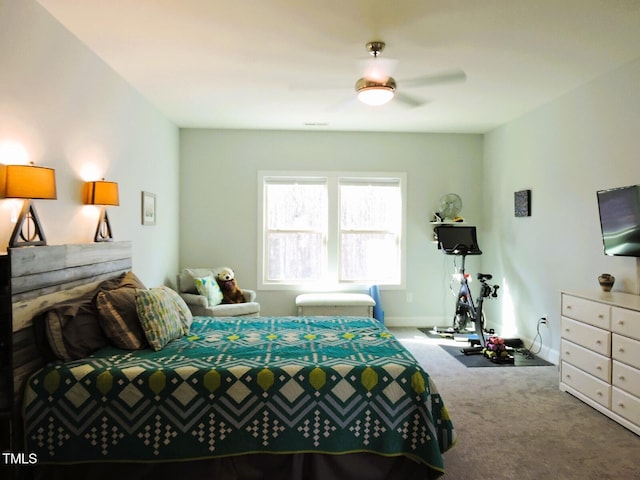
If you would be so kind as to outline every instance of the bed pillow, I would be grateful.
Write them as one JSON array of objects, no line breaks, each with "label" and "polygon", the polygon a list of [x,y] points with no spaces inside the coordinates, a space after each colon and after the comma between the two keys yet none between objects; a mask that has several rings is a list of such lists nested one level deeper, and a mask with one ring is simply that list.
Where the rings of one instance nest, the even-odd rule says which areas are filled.
[{"label": "bed pillow", "polygon": [[99,292],[96,297],[96,303],[100,316],[100,325],[105,334],[112,344],[117,347],[128,350],[137,350],[145,347],[146,343],[144,333],[139,322],[135,303],[136,289],[128,287],[124,287],[118,289]]},{"label": "bed pillow", "polygon": [[199,294],[207,297],[208,301],[208,306],[213,306],[221,304],[223,297],[222,292],[217,282],[213,276],[208,276],[204,277],[196,277],[194,280],[196,288]]},{"label": "bed pillow", "polygon": [[100,318],[100,325],[106,336],[114,346],[128,350],[137,350],[145,347],[147,342],[138,318],[135,299],[137,291],[147,289],[133,272],[127,272],[113,289],[113,284],[102,283],[95,297],[95,302]]},{"label": "bed pillow", "polygon": [[172,297],[167,291],[168,289],[164,287],[159,287],[146,290],[138,290],[135,299],[138,316],[143,331],[147,341],[152,348],[156,351],[160,350],[171,341],[181,337],[186,333],[185,328],[182,323],[178,309]]},{"label": "bed pillow", "polygon": [[97,311],[91,297],[71,300],[55,305],[32,321],[35,328],[40,350],[47,353],[46,358],[50,360],[57,360],[68,361],[87,357],[99,349],[108,345],[108,340],[100,327]]},{"label": "bed pillow", "polygon": [[185,301],[177,292],[170,288],[165,286],[158,287],[164,289],[167,295],[175,304],[175,308],[183,326],[184,333],[188,335],[193,319],[193,315]]},{"label": "bed pillow", "polygon": [[124,272],[116,277],[110,278],[99,283],[98,287],[96,288],[95,295],[100,291],[107,290],[112,290],[118,288],[128,274],[130,272]]},{"label": "bed pillow", "polygon": [[115,277],[102,281],[98,286],[95,291],[95,295],[101,291],[114,290],[118,288],[126,287],[139,288],[145,289],[146,287],[140,279],[131,271],[127,271]]},{"label": "bed pillow", "polygon": [[124,276],[120,282],[117,288],[128,287],[139,289],[145,289],[147,288],[139,278],[131,271],[128,271]]}]

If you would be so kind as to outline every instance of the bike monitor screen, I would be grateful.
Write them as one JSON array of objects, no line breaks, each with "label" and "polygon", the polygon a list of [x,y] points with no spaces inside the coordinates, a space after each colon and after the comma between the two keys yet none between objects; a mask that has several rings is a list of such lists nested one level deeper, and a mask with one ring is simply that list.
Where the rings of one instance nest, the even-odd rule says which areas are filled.
[{"label": "bike monitor screen", "polygon": [[477,244],[476,227],[472,226],[439,225],[434,228],[437,238],[438,248],[443,250],[445,254],[454,255],[478,255],[482,253]]}]

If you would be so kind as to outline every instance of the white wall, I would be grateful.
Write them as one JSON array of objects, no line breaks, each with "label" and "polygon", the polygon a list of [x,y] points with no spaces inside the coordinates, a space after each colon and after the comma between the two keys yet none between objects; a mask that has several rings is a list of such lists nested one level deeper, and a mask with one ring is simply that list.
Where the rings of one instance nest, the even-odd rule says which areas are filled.
[{"label": "white wall", "polygon": [[[180,137],[181,162],[180,229],[180,266],[186,267],[227,265],[235,269],[240,287],[255,289],[257,284],[257,204],[257,176],[259,170],[280,170],[403,171],[408,173],[407,290],[383,290],[381,295],[387,323],[428,326],[450,322],[455,300],[447,289],[452,271],[452,259],[441,254],[431,242],[432,230],[429,221],[439,198],[445,193],[456,192],[464,199],[463,216],[470,222],[478,221],[482,213],[482,135],[318,132],[249,131],[182,129]],[[297,292],[258,291],[263,315],[295,314],[294,299]],[[406,292],[412,292],[413,302],[407,303]]]},{"label": "white wall", "polygon": [[[615,290],[639,294],[640,286],[638,280],[639,267],[636,259],[604,256],[603,252],[596,197],[596,190],[640,183],[640,59],[591,82],[534,111],[487,134],[485,138],[484,191],[483,200],[486,214],[481,222],[485,236],[483,264],[497,274],[503,286],[500,308],[493,317],[503,333],[518,336],[529,341],[535,337],[537,320],[542,315],[550,315],[550,328],[542,328],[543,352],[550,360],[557,361],[560,335],[560,290],[599,290],[597,279],[599,274],[606,272],[616,276]],[[532,216],[524,218],[514,218],[513,193],[523,189],[532,189]]]},{"label": "white wall", "polygon": [[[20,144],[37,165],[56,168],[57,200],[36,200],[35,204],[49,244],[89,243],[93,240],[99,212],[97,207],[81,205],[82,181],[103,178],[119,183],[120,207],[109,207],[108,212],[115,240],[132,240],[134,270],[149,287],[174,279],[178,264],[178,129],[33,0],[0,0],[0,153],[8,142]],[[141,226],[141,190],[157,194],[158,221],[156,226]],[[0,250],[5,250],[14,226],[10,220],[11,207],[17,200],[0,200]],[[15,163],[15,158],[4,150],[0,163]],[[87,168],[94,172],[91,178],[85,178]]]}]

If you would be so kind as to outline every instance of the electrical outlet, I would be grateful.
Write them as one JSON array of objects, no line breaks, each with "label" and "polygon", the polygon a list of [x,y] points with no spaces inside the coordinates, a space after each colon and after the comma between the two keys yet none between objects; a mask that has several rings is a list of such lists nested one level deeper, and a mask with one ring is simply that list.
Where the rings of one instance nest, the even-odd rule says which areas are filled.
[{"label": "electrical outlet", "polygon": [[539,320],[539,323],[545,325],[548,329],[549,327],[549,321],[547,315],[542,315]]},{"label": "electrical outlet", "polygon": [[412,292],[407,292],[406,295],[406,302],[408,303],[412,303],[413,299],[413,297]]}]

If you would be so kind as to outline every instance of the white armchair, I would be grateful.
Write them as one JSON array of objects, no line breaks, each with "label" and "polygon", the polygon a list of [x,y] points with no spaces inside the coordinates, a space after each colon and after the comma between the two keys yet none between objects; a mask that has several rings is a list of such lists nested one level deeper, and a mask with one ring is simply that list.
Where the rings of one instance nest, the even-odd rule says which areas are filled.
[{"label": "white armchair", "polygon": [[217,268],[192,268],[190,269],[183,269],[178,275],[177,280],[178,292],[185,301],[190,309],[193,315],[200,316],[214,316],[218,317],[227,316],[239,316],[258,317],[260,313],[260,304],[255,301],[256,297],[256,291],[247,289],[240,287],[246,300],[246,303],[209,305],[208,298],[204,295],[199,294],[196,288],[195,282],[195,278],[204,277],[211,275],[215,278]]}]

